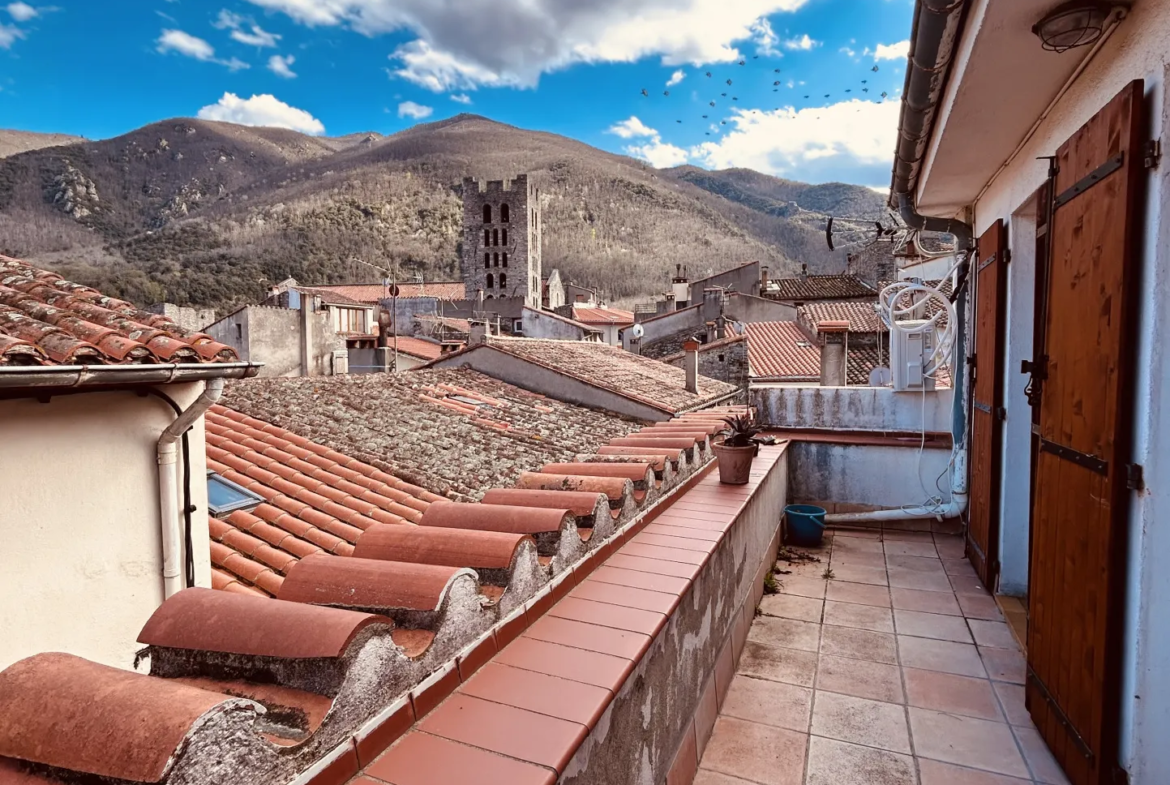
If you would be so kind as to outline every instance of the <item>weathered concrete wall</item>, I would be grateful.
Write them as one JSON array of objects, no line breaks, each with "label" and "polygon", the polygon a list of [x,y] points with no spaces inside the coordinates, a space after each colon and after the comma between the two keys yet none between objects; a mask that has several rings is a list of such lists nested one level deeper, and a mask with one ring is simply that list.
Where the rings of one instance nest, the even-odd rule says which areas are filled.
[{"label": "weathered concrete wall", "polygon": [[[641,322],[645,331],[641,343],[643,356],[658,357],[672,354],[681,349],[681,340],[694,334],[703,332],[705,328],[702,303],[677,311],[673,311],[661,316]],[[630,331],[626,330],[623,336],[623,348],[629,350]],[[679,348],[673,348],[673,343],[668,346],[655,346],[671,339],[677,339]]]},{"label": "weathered concrete wall", "polygon": [[529,308],[525,308],[522,313],[522,328],[524,337],[569,340],[584,340],[588,333],[584,328],[549,313]]},{"label": "weathered concrete wall", "polygon": [[944,504],[950,502],[950,448],[928,447],[920,453],[915,447],[836,444],[813,442],[793,442],[789,448],[790,476],[790,495],[793,502],[829,502],[882,509],[925,504],[930,497],[939,496]]},{"label": "weathered concrete wall", "polygon": [[[251,305],[223,318],[207,329],[207,333],[217,340],[235,348],[241,359],[265,364],[258,375],[264,377],[302,376],[301,359],[301,311],[269,306]],[[333,374],[332,357],[334,351],[346,349],[345,340],[332,329],[327,312],[321,311],[310,316],[311,334],[310,355],[312,367],[310,375],[329,375]]]},{"label": "weathered concrete wall", "polygon": [[948,388],[930,392],[894,392],[891,388],[753,386],[750,397],[761,421],[768,427],[810,429],[918,432],[924,429],[929,432],[950,433],[952,429],[952,412],[953,390]]},{"label": "weathered concrete wall", "polygon": [[[44,402],[30,398],[0,401],[0,595],[0,670],[22,658],[44,651],[66,652],[126,670],[132,667],[138,632],[163,599],[162,558],[156,445],[160,434],[176,417],[170,407],[160,399],[130,391],[61,395]],[[210,587],[204,426],[201,418],[188,434],[191,464],[192,536],[196,584]],[[201,382],[161,387],[184,409],[204,390]]]},{"label": "weathered concrete wall", "polygon": [[754,262],[713,275],[707,278],[696,280],[690,284],[690,303],[700,302],[705,288],[719,288],[729,291],[739,292],[751,295],[759,295],[761,274],[759,262]]},{"label": "weathered concrete wall", "polygon": [[742,293],[734,293],[729,297],[724,309],[724,314],[727,319],[747,323],[752,323],[772,321],[795,321],[797,317],[797,308],[793,305]]},{"label": "weathered concrete wall", "polygon": [[185,329],[195,331],[204,331],[206,327],[216,321],[216,314],[214,309],[208,308],[198,308],[187,306],[181,306],[171,303],[157,303],[150,306],[145,310],[151,313],[164,315]]},{"label": "weathered concrete wall", "polygon": [[416,316],[423,315],[436,316],[440,311],[440,303],[437,297],[404,297],[402,298],[387,298],[379,301],[379,309],[391,315],[392,324],[397,321],[399,335],[414,335],[414,320]]},{"label": "weathered concrete wall", "polygon": [[712,723],[716,714],[716,690],[726,690],[747,630],[747,623],[762,593],[763,578],[773,565],[781,512],[786,503],[788,467],[784,447],[763,449],[757,461],[772,460],[772,467],[728,533],[704,565],[681,602],[614,699],[566,767],[558,782],[562,785],[657,785],[664,783],[678,750],[693,733],[700,704],[709,705]]}]

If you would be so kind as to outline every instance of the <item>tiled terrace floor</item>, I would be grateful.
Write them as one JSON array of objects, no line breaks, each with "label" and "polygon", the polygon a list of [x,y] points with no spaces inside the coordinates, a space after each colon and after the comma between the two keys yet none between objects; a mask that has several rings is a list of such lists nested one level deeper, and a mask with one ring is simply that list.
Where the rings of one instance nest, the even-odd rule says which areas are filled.
[{"label": "tiled terrace floor", "polygon": [[[1062,785],[1067,782],[1031,722],[1024,706],[1025,661],[995,602],[964,559],[961,537],[909,532],[836,531],[816,553],[823,561],[793,567],[792,575],[777,575],[782,593],[765,596],[701,762],[695,785],[972,785]],[[822,578],[826,565],[832,568],[832,579]]]}]

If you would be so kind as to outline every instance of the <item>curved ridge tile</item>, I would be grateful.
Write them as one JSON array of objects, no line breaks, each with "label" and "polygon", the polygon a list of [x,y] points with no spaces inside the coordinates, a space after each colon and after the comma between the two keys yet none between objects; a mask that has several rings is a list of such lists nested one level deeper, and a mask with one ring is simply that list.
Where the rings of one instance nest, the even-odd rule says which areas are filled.
[{"label": "curved ridge tile", "polygon": [[474,582],[475,574],[468,569],[323,555],[308,556],[291,567],[277,598],[293,602],[342,608],[376,609],[392,617],[401,612],[439,613],[451,586],[460,576],[469,576]]},{"label": "curved ridge tile", "polygon": [[545,508],[454,502],[434,502],[423,515],[420,525],[426,527],[438,527],[536,535],[561,532],[572,517],[568,509]]},{"label": "curved ridge tile", "polygon": [[237,595],[203,588],[188,588],[167,599],[152,615],[138,636],[138,642],[151,646],[292,659],[340,657],[361,630],[371,625],[391,625],[391,620],[377,615],[301,603]]},{"label": "curved ridge tile", "polygon": [[0,755],[50,766],[63,770],[146,783],[161,782],[168,774],[187,736],[211,713],[244,713],[250,721],[257,716],[257,704],[161,679],[97,664],[68,654],[46,653],[23,659],[0,673]]},{"label": "curved ridge tile", "polygon": [[634,483],[636,488],[645,490],[653,486],[655,475],[652,465],[645,463],[557,463],[547,464],[541,468],[540,473],[629,479]]},{"label": "curved ridge tile", "polygon": [[408,526],[381,524],[367,530],[359,537],[355,547],[354,558],[415,563],[451,567],[468,567],[478,570],[509,570],[521,545],[532,538],[522,534],[447,528],[432,526]]}]

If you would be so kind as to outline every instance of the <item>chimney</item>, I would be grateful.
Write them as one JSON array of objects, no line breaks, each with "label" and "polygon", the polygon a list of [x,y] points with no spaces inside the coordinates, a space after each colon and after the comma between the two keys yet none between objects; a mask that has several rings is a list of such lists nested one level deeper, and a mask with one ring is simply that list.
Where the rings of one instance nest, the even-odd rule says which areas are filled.
[{"label": "chimney", "polygon": [[820,386],[839,387],[847,386],[847,371],[846,364],[847,338],[849,326],[849,321],[822,321],[817,326],[818,334],[821,339]]},{"label": "chimney", "polygon": [[801,275],[802,279],[807,278],[808,274],[807,269],[807,263],[802,263]]},{"label": "chimney", "polygon": [[488,324],[485,322],[472,322],[470,329],[468,345],[473,346],[487,343],[488,329]]},{"label": "chimney", "polygon": [[301,376],[312,376],[312,333],[313,299],[302,295],[300,305],[299,313]]},{"label": "chimney", "polygon": [[683,364],[686,377],[685,388],[689,393],[698,394],[698,352],[700,343],[692,337],[683,343],[684,356]]},{"label": "chimney", "polygon": [[629,352],[635,355],[641,355],[641,339],[637,337],[631,337],[629,341]]},{"label": "chimney", "polygon": [[760,270],[759,290],[758,294],[762,296],[767,291],[769,278],[769,268],[765,265],[761,265]]}]

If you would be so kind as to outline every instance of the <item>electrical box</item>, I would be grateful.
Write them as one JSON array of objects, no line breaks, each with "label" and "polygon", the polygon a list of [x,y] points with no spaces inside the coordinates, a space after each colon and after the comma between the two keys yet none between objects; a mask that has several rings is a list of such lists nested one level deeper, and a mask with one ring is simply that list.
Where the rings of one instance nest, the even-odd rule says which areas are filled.
[{"label": "electrical box", "polygon": [[903,329],[891,331],[891,362],[892,384],[894,391],[933,391],[935,387],[935,379],[925,373],[936,347],[937,335],[933,326],[921,332],[912,332],[930,323],[925,320],[897,322]]}]

